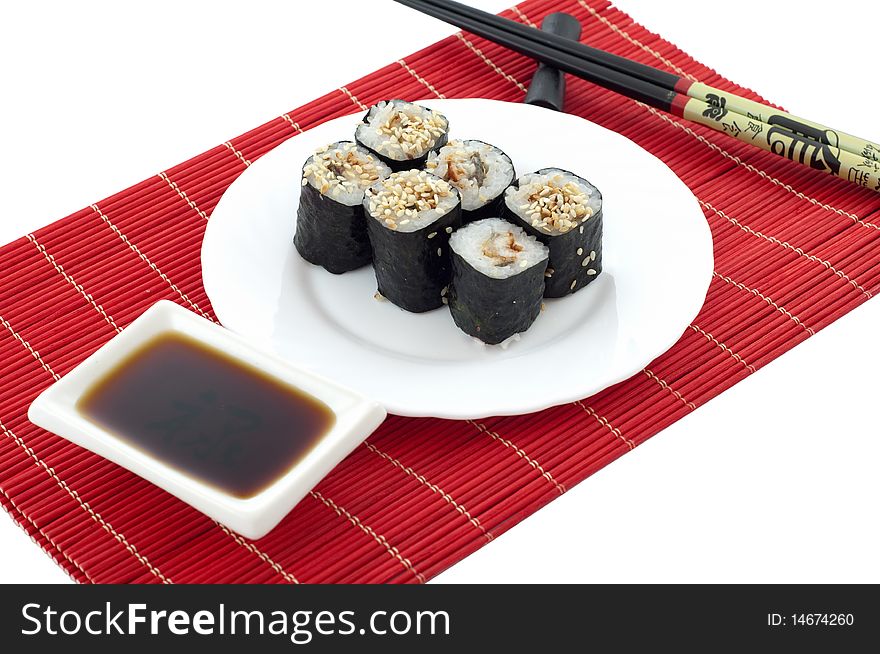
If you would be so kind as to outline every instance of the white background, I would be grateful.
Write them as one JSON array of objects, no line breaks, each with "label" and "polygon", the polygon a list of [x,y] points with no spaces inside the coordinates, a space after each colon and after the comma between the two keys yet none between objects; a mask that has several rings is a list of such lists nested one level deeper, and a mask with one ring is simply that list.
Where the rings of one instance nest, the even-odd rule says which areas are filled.
[{"label": "white background", "polygon": [[[877,416],[880,302],[871,301],[594,476],[436,579],[441,582],[879,582],[877,502],[880,488]],[[148,4],[105,2],[5,2],[0,9],[0,212],[0,243],[7,242],[209,148],[455,31],[387,0],[318,2],[273,1],[227,2],[155,0]],[[692,0],[618,0],[619,7],[709,65],[799,114],[878,141],[876,59],[871,48],[880,12],[873,1],[835,3],[819,13],[794,0],[764,2],[760,8]],[[68,577],[6,517],[0,517],[0,582],[59,582]],[[514,0],[468,0],[487,10],[500,11]],[[364,38],[380,28],[386,39]]]}]

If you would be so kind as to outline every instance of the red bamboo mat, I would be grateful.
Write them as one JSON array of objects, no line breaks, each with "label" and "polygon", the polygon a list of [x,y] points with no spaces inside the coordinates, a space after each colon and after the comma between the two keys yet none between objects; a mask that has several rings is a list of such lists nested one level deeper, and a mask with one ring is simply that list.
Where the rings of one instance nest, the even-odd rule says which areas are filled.
[{"label": "red bamboo mat", "polygon": [[[880,228],[880,196],[778,158],[576,79],[569,81],[567,109],[627,136],[663,160],[687,183],[701,203],[715,238],[716,270],[704,308],[676,345],[636,376],[586,400],[525,416],[462,421],[392,417],[297,506],[278,528],[259,541],[247,541],[128,471],[29,424],[25,411],[36,395],[94,351],[160,297],[214,319],[200,280],[199,249],[206,222],[223,191],[249,164],[286,139],[320,123],[385,98],[483,97],[521,102],[535,64],[529,60],[474,36],[457,34],[2,248],[0,257],[0,501],[13,519],[78,582],[423,582],[497,536],[540,507],[870,297],[880,286]],[[567,10],[582,19],[584,40],[595,46],[757,99],[755,94],[724,79],[601,0],[528,0],[504,15],[533,25],[550,11]]]}]

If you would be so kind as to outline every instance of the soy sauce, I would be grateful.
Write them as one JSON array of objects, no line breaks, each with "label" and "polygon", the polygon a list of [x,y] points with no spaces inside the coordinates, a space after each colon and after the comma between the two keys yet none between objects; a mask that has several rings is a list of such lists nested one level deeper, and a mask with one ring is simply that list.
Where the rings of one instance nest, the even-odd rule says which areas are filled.
[{"label": "soy sauce", "polygon": [[158,336],[140,347],[93,386],[76,405],[85,417],[134,447],[185,474],[238,498],[253,497],[281,477],[306,456],[336,421],[333,412],[317,398],[273,378],[187,336],[173,332]]}]

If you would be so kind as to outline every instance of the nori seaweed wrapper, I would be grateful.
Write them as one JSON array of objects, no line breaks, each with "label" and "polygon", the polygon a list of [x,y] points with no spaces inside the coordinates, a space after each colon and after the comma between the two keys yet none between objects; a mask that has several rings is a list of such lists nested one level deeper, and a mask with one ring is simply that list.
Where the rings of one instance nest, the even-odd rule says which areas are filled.
[{"label": "nori seaweed wrapper", "polygon": [[[551,298],[560,297],[576,292],[585,287],[597,278],[602,270],[602,231],[603,213],[602,209],[586,219],[568,232],[552,235],[537,229],[504,202],[502,218],[519,226],[548,246],[550,254],[545,283],[545,297]],[[567,173],[580,179],[593,189],[601,201],[601,192],[593,185],[585,179],[568,171],[556,168],[545,168],[535,172],[539,174],[547,174],[553,172]],[[519,188],[519,178],[510,187]],[[576,254],[579,248],[583,254]]]},{"label": "nori seaweed wrapper", "polygon": [[463,257],[453,250],[451,256],[453,276],[448,295],[449,308],[455,324],[464,332],[488,344],[498,344],[518,333],[526,332],[540,313],[544,292],[547,259],[505,279],[492,278],[477,270]]},{"label": "nori seaweed wrapper", "polygon": [[[355,131],[355,142],[360,146],[368,150],[381,160],[385,164],[390,167],[392,172],[397,172],[412,169],[420,169],[424,167],[430,152],[436,151],[443,147],[448,141],[449,123],[448,118],[439,112],[433,112],[443,117],[446,120],[447,126],[444,132],[437,140],[433,147],[429,149],[420,157],[400,160],[391,158],[375,150],[361,141],[359,137],[357,128]],[[375,105],[373,105],[364,115],[361,122],[367,125],[369,115]],[[417,104],[400,99],[392,99],[385,102],[398,103]],[[417,105],[425,108],[430,109],[424,105]]]},{"label": "nori seaweed wrapper", "polygon": [[461,226],[461,205],[458,190],[451,187],[459,198],[458,202],[445,214],[424,228],[409,233],[388,228],[380,221],[369,215],[368,208],[369,197],[365,197],[364,202],[368,232],[373,251],[373,263],[379,293],[394,304],[408,311],[418,313],[438,308],[443,304],[442,291],[450,285],[451,271],[448,240],[452,232]]},{"label": "nori seaweed wrapper", "polygon": [[497,197],[491,200],[481,207],[470,211],[462,209],[462,221],[464,225],[468,223],[487,218],[502,217],[504,205],[504,189]]},{"label": "nori seaweed wrapper", "polygon": [[[371,249],[368,236],[363,205],[361,201],[349,206],[328,194],[322,194],[310,181],[302,186],[298,208],[294,245],[301,256],[311,263],[322,266],[331,273],[339,274],[362,267],[371,261]],[[344,148],[355,148],[355,144],[349,141],[339,141],[309,157],[303,165],[303,178],[306,174],[306,168],[323,151],[348,153]],[[373,161],[376,175],[385,175],[388,169],[377,161]],[[361,150],[360,155],[367,155]]]},{"label": "nori seaweed wrapper", "polygon": [[347,206],[321,193],[309,183],[302,187],[297,216],[297,223],[294,239],[294,245],[301,256],[311,263],[322,266],[331,273],[339,274],[359,268],[369,263],[372,257],[363,205]]}]

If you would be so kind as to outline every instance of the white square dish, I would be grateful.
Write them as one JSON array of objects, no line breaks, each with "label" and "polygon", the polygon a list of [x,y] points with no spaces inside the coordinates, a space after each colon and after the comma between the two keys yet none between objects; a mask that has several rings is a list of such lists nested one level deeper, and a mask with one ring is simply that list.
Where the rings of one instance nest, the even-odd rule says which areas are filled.
[{"label": "white square dish", "polygon": [[[382,406],[346,388],[303,369],[292,366],[256,349],[240,336],[169,301],[160,301],[152,306],[119,334],[36,398],[29,408],[28,417],[35,424],[106,458],[150,481],[236,532],[253,539],[264,536],[334,467],[383,422],[387,412]],[[136,447],[90,418],[77,407],[79,400],[132,353],[159,336],[174,334],[188,337],[236,362],[253,368],[272,379],[316,398],[325,404],[335,416],[335,422],[293,466],[250,498],[238,497],[181,471],[162,460]]]}]

